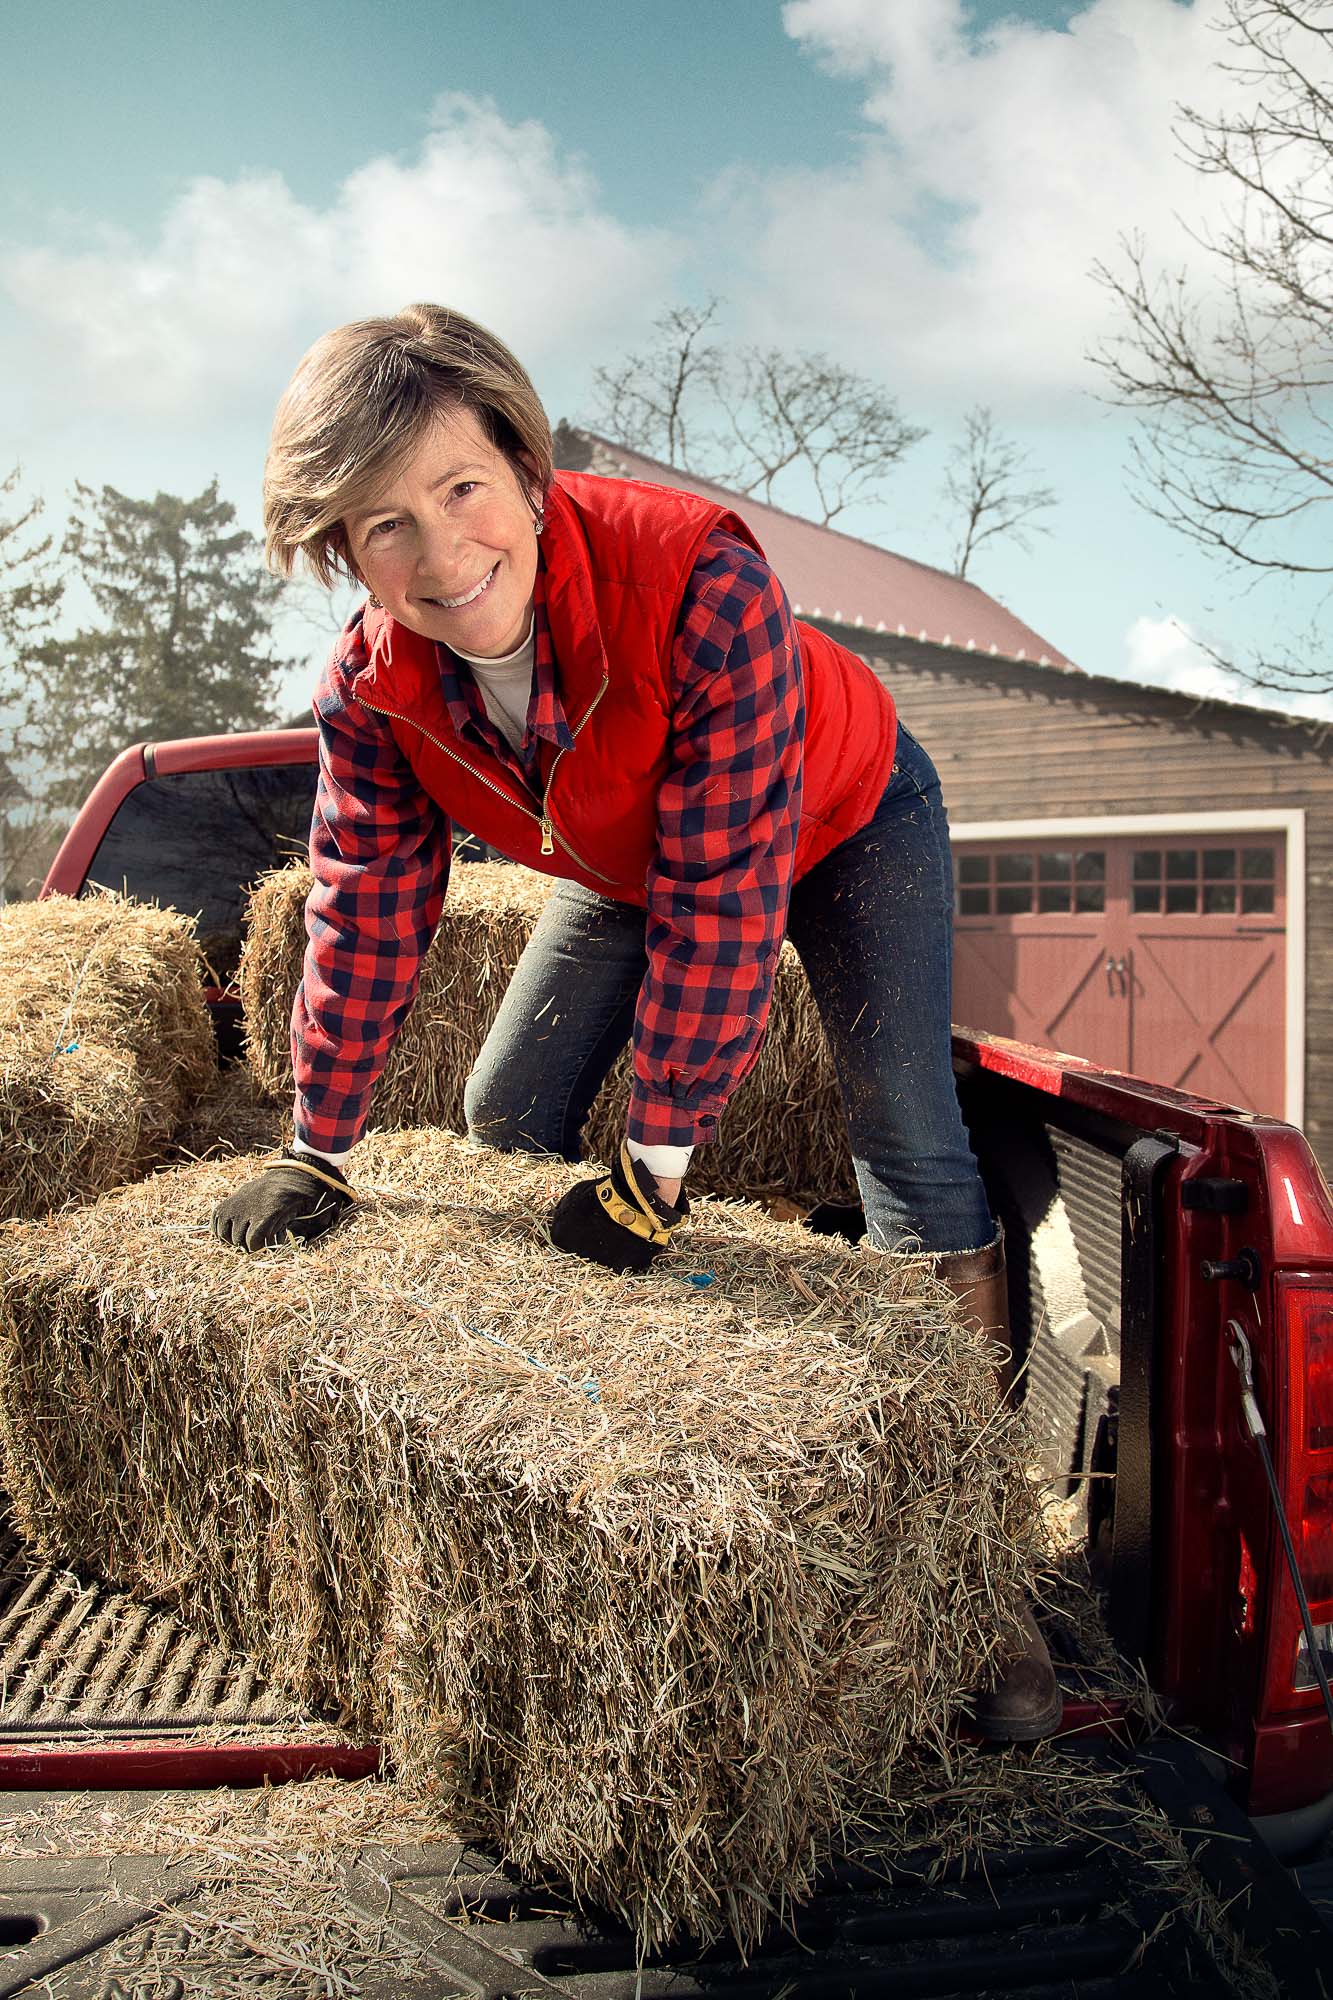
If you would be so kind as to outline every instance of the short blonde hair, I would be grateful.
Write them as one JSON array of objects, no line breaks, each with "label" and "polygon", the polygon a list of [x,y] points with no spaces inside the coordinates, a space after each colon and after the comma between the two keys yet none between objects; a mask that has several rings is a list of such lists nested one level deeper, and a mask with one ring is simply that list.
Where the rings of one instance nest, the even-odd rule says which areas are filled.
[{"label": "short blonde hair", "polygon": [[465,315],[433,304],[415,304],[394,315],[349,323],[322,336],[304,356],[277,407],[264,474],[264,517],[267,561],[280,575],[291,576],[300,558],[323,584],[332,586],[340,570],[354,576],[343,522],[357,507],[370,505],[440,412],[472,410],[490,441],[526,479],[533,475],[519,463],[519,453],[530,456],[543,495],[553,475],[553,446],[549,421],[528,374],[502,341]]}]

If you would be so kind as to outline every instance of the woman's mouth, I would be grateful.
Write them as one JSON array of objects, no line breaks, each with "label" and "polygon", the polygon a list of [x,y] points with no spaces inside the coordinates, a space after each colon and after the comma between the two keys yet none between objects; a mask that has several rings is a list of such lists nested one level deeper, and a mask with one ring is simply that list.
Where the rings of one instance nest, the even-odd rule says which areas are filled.
[{"label": "woman's mouth", "polygon": [[470,590],[458,596],[447,598],[434,597],[425,599],[426,602],[438,608],[451,610],[469,605],[481,598],[491,585],[499,566],[498,561],[485,576]]}]

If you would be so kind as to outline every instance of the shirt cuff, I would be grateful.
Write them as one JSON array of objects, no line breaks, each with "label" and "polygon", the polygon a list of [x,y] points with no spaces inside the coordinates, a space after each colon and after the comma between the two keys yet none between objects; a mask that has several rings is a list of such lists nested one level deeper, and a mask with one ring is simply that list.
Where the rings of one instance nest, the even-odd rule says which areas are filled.
[{"label": "shirt cuff", "polygon": [[720,1105],[714,1104],[691,1108],[671,1097],[643,1093],[636,1087],[631,1094],[628,1116],[628,1139],[644,1148],[660,1146],[691,1147],[711,1142],[715,1137]]},{"label": "shirt cuff", "polygon": [[644,1145],[633,1138],[627,1138],[627,1146],[631,1158],[642,1163],[655,1178],[683,1179],[688,1170],[694,1146],[665,1144]]},{"label": "shirt cuff", "polygon": [[340,1169],[350,1156],[351,1147],[335,1150],[330,1150],[317,1148],[300,1138],[295,1138],[291,1150],[297,1154],[307,1154],[314,1158],[322,1160]]}]

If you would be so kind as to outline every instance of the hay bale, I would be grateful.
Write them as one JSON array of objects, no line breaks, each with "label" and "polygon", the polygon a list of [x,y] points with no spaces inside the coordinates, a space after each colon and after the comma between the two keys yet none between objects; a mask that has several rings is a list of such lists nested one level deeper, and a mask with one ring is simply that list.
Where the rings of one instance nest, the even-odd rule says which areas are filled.
[{"label": "hay bale", "polygon": [[0,1028],[0,1215],[37,1216],[69,1199],[85,1199],[133,1177],[146,1150],[143,1128],[146,1106],[132,1059],[121,1052],[85,1043],[54,1058],[49,1050],[37,1052],[24,1036]]},{"label": "hay bale", "polygon": [[[757,1199],[776,1198],[805,1207],[824,1201],[852,1203],[859,1200],[845,1116],[828,1045],[801,962],[791,944],[784,944],[778,963],[765,1039],[757,1061],[726,1106],[714,1141],[698,1148],[690,1166],[690,1195],[708,1193]],[[628,1050],[619,1060],[593,1106],[583,1137],[591,1158],[614,1159],[624,1134],[633,1063]]]},{"label": "hay bale", "polygon": [[[464,1129],[463,1088],[520,955],[552,886],[551,879],[508,864],[476,863],[455,865],[440,925],[425,958],[417,997],[393,1046],[371,1101],[370,1124],[376,1130],[428,1125],[459,1133]],[[304,907],[314,879],[308,866],[300,862],[261,877],[250,899],[239,979],[248,1060],[260,1090],[272,1098],[290,1100],[294,1086],[291,1056],[291,1017],[305,952]]]},{"label": "hay bale", "polygon": [[168,1157],[170,1164],[240,1154],[269,1153],[292,1141],[291,1097],[279,1102],[265,1096],[248,1066],[236,1063],[219,1072],[211,1088],[197,1100],[175,1135]]},{"label": "hay bale", "polygon": [[[463,1132],[463,1089],[515,966],[552,886],[551,879],[515,866],[482,863],[454,867],[441,925],[423,963],[420,989],[370,1102],[370,1130],[428,1125]],[[785,1197],[807,1203],[857,1200],[846,1125],[829,1050],[800,961],[785,944],[777,972],[766,1041],[756,1065],[729,1103],[714,1142],[699,1149],[690,1174],[690,1193]],[[273,1097],[291,1096],[290,1023],[306,942],[302,912],[313,879],[307,865],[297,864],[262,878],[251,899],[240,979],[249,1060],[261,1089]],[[613,1158],[623,1134],[632,1069],[626,1051],[594,1105],[583,1137],[590,1158]]]},{"label": "hay bale", "polygon": [[72,1198],[86,1198],[142,1173],[161,1161],[187,1104],[217,1076],[214,1040],[202,993],[200,959],[188,918],[106,893],[78,899],[57,896],[0,910],[0,985],[5,1017],[0,1033],[0,1214],[31,1218]]},{"label": "hay bale", "polygon": [[578,1171],[553,1160],[489,1152],[436,1132],[368,1140],[358,1159],[363,1204],[321,1245],[241,1256],[185,1225],[252,1170],[236,1160],[174,1170],[77,1212],[0,1232],[0,1420],[17,1523],[43,1552],[72,1549],[125,1587],[174,1602],[221,1641],[242,1646],[303,1699],[342,1706],[355,1727],[383,1736],[405,1780],[434,1788],[442,1812],[517,1864],[560,1874],[581,1898],[619,1910],[649,1944],[680,1926],[753,1940],[769,1902],[800,1896],[840,1832],[886,1796],[909,1740],[941,1741],[953,1713],[1004,1645],[1039,1531],[1016,1417],[994,1413],[990,1359],[924,1265],[823,1240],[738,1204],[701,1203],[672,1250],[646,1277],[620,1278],[549,1248],[544,1217]]}]

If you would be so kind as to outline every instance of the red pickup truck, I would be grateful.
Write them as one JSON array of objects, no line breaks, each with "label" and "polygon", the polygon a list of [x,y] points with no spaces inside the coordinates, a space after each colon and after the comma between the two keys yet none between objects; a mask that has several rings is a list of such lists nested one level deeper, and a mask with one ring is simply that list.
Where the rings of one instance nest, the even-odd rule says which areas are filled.
[{"label": "red pickup truck", "polygon": [[[1331,1937],[1312,1911],[1324,1891],[1323,1843],[1333,1828],[1333,1724],[1320,1681],[1333,1664],[1333,1199],[1305,1140],[1296,1129],[1058,1054],[960,1028],[953,1039],[959,1092],[994,1206],[1008,1230],[1016,1339],[1062,1493],[1081,1495],[1113,1636],[1200,1751],[1156,1748],[1142,1760],[1145,1786],[1186,1829],[1220,1892],[1240,1894],[1273,1967],[1285,1956],[1311,1992],[1333,1991]],[[208,992],[224,1057],[237,1049],[238,1004],[231,989],[249,884],[306,847],[315,774],[315,731],[293,729],[132,747],[115,760],[79,812],[42,891],[79,895],[92,882],[195,912],[216,983]],[[0,1786],[22,1766],[27,1784],[90,1783],[42,1764],[40,1711],[15,1747],[0,1710]],[[901,1984],[901,1991],[1101,1990],[987,1974],[980,1984]],[[1066,1727],[1115,1736],[1114,1709],[1070,1700]],[[101,1764],[92,1782],[125,1784],[127,1766]],[[829,1982],[826,1964],[820,1994],[855,1990]]]}]

